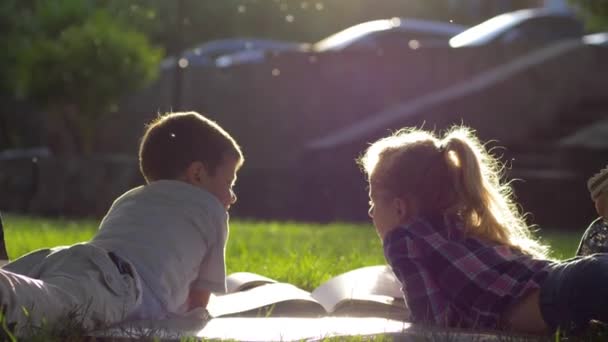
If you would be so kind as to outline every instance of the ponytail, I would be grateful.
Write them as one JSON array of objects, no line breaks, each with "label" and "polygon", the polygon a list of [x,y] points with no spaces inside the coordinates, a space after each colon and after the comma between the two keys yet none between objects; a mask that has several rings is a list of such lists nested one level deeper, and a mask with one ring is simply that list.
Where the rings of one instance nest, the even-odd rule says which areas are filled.
[{"label": "ponytail", "polygon": [[458,126],[451,129],[443,138],[442,143],[445,147],[448,167],[459,206],[458,210],[465,224],[466,233],[513,247],[527,254],[539,257],[546,257],[547,249],[532,237],[528,226],[513,199],[512,187],[507,183],[501,183],[501,177],[504,168],[498,160],[487,152],[485,148],[475,136],[472,130],[468,128]]},{"label": "ponytail", "polygon": [[461,126],[455,126],[440,139],[431,132],[411,128],[403,129],[390,136],[381,139],[372,144],[358,160],[371,183],[399,197],[410,196],[416,200],[417,215],[430,216],[445,214],[456,215],[464,222],[466,234],[509,246],[536,257],[546,257],[547,249],[532,237],[528,226],[513,199],[512,189],[508,183],[501,182],[503,167],[497,159],[489,154],[471,129]]}]

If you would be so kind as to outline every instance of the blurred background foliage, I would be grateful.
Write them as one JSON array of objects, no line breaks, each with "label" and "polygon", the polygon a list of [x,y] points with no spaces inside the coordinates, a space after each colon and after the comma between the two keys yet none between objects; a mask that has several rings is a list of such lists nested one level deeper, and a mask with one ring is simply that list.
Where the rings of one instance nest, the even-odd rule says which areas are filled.
[{"label": "blurred background foliage", "polygon": [[608,0],[570,0],[568,1],[578,9],[580,14],[585,18],[587,29],[590,31],[604,31],[608,30]]},{"label": "blurred background foliage", "polygon": [[76,0],[32,1],[6,0],[0,6],[0,20],[5,26],[4,46],[10,47],[2,56],[0,62],[1,87],[4,95],[17,101],[27,101],[45,113],[48,146],[58,154],[86,154],[90,152],[96,125],[102,114],[114,111],[120,97],[145,85],[156,77],[159,63],[163,55],[162,48],[152,46],[145,33],[140,32],[112,12],[112,8],[92,2]]}]

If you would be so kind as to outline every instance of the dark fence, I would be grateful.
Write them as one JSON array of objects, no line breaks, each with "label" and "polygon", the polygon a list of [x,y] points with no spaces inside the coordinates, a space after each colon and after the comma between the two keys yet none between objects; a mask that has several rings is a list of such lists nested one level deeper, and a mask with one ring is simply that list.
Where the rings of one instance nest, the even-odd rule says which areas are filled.
[{"label": "dark fence", "polygon": [[31,158],[19,158],[0,160],[0,188],[3,192],[0,196],[0,210],[5,211],[26,212],[42,215],[65,216],[101,216],[108,210],[114,199],[128,189],[143,182],[135,159],[110,156],[112,157],[78,158],[59,158],[53,157]]},{"label": "dark fence", "polygon": [[[367,197],[364,179],[353,161],[369,142],[405,125],[441,129],[461,122],[476,129],[484,140],[494,139],[523,156],[533,156],[538,147],[553,146],[557,139],[582,126],[606,116],[608,105],[605,91],[608,87],[608,48],[565,41],[549,47],[513,46],[460,49],[437,48],[318,54],[288,53],[270,57],[265,63],[224,68],[186,68],[181,102],[184,109],[205,113],[229,131],[243,146],[247,161],[239,177],[239,202],[234,209],[234,216],[269,218],[295,218],[309,220],[366,220]],[[113,197],[135,184],[141,183],[135,164],[136,149],[144,124],[159,113],[171,110],[173,78],[172,70],[165,70],[157,83],[124,101],[119,111],[109,116],[99,130],[98,150],[102,153],[133,156],[131,161],[120,161],[121,167],[113,161],[86,161],[78,172],[68,161],[46,161],[50,165],[39,165],[40,171],[47,167],[57,170],[51,178],[38,176],[35,189],[25,180],[7,180],[0,184],[12,200],[0,199],[0,209],[7,207],[45,213],[77,214],[98,214],[108,208]],[[524,170],[543,168],[533,161],[525,165],[513,162],[514,172],[520,169],[527,178],[515,187],[525,209],[534,213],[537,222],[566,226],[587,221],[594,214],[584,189],[584,180],[608,160],[602,151],[574,153],[551,150],[561,162],[543,169],[570,169],[569,177],[553,178],[538,172],[532,176]],[[20,167],[24,176],[33,171],[27,162],[17,161],[15,165],[0,164],[0,172],[5,180],[9,169]],[[552,192],[565,188],[562,201]],[[563,207],[571,207],[580,214],[571,214]]]}]

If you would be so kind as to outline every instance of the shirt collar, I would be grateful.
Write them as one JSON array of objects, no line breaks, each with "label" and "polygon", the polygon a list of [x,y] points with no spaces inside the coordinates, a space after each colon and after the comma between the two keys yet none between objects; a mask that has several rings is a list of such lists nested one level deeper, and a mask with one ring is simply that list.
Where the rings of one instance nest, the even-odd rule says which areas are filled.
[{"label": "shirt collar", "polygon": [[225,209],[217,197],[206,190],[192,185],[182,181],[174,180],[158,180],[143,186],[142,190],[160,194],[176,202],[188,205],[211,207],[210,209],[214,211],[220,211],[226,213]]}]

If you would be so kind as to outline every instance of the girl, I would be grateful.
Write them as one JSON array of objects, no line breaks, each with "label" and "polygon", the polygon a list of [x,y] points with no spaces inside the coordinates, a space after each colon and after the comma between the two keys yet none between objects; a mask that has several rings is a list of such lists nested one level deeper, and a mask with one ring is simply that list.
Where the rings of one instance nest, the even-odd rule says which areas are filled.
[{"label": "girl", "polygon": [[369,180],[370,207],[369,214],[382,241],[386,259],[403,285],[402,291],[410,309],[412,321],[447,327],[504,329],[517,332],[540,333],[555,331],[558,327],[582,329],[592,319],[608,322],[608,255],[598,254],[557,262],[547,259],[547,248],[532,238],[529,229],[512,198],[510,185],[501,182],[500,164],[486,150],[470,129],[463,127],[454,127],[441,138],[430,132],[414,129],[406,129],[373,143],[358,160]]}]

